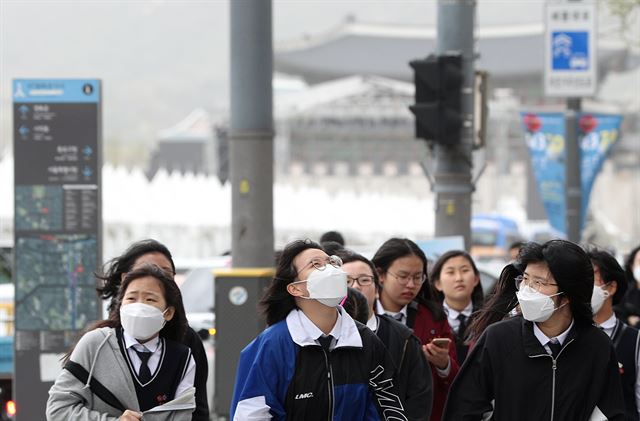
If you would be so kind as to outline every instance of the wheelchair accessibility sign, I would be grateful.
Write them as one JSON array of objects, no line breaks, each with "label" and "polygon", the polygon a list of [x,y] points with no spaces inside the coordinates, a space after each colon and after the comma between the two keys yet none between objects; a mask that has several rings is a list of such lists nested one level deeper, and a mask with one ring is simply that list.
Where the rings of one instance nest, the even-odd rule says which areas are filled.
[{"label": "wheelchair accessibility sign", "polygon": [[546,12],[545,57],[545,95],[550,96],[577,97],[590,96],[595,95],[597,78],[596,71],[596,48],[595,44],[596,30],[596,4],[590,1],[574,2],[555,1],[547,3]]}]

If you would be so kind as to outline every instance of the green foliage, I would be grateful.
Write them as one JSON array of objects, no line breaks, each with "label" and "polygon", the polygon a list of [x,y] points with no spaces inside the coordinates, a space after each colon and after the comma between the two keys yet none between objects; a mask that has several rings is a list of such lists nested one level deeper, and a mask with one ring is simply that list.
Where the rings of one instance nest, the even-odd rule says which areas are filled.
[{"label": "green foliage", "polygon": [[640,39],[638,36],[638,26],[640,23],[640,0],[603,0],[611,14],[619,19],[621,34],[631,47],[640,47]]}]

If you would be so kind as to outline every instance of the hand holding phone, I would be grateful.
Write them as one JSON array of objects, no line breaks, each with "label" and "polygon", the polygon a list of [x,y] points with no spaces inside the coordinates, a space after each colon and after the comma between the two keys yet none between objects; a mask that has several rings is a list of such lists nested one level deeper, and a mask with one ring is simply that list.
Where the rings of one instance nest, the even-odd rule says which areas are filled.
[{"label": "hand holding phone", "polygon": [[431,343],[440,348],[448,349],[451,341],[450,338],[435,338],[433,339],[432,339]]}]

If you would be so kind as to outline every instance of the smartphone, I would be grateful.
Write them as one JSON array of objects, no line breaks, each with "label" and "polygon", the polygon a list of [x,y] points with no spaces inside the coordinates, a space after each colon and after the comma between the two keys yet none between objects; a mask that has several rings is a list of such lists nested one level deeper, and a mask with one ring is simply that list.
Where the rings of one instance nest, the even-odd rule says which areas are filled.
[{"label": "smartphone", "polygon": [[451,340],[450,338],[435,338],[430,342],[433,344],[438,347],[448,349],[450,344]]}]

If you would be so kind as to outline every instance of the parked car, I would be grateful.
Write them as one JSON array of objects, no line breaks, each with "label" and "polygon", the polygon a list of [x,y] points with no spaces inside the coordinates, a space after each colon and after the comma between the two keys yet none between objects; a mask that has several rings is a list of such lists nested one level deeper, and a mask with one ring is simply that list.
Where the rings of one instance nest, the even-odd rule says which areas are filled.
[{"label": "parked car", "polygon": [[507,263],[501,259],[495,259],[488,261],[475,261],[477,267],[480,274],[480,280],[485,297],[492,292],[495,285],[499,278],[501,272],[504,267]]}]

